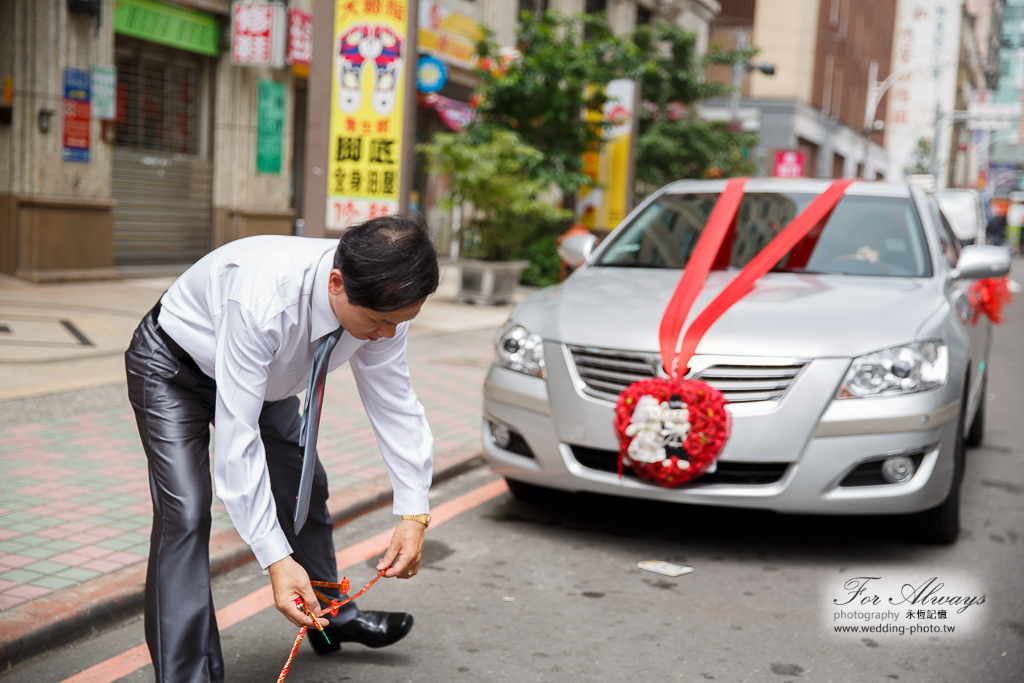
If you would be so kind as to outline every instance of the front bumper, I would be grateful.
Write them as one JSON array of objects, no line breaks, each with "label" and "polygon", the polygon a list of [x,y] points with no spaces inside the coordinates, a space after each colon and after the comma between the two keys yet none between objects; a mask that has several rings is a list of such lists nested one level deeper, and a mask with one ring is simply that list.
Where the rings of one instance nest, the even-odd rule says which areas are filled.
[{"label": "front bumper", "polygon": [[[620,479],[616,473],[594,468],[592,461],[578,456],[585,450],[610,454],[618,449],[613,427],[614,404],[583,394],[575,383],[561,344],[546,343],[547,381],[494,366],[485,381],[482,433],[485,458],[496,473],[520,481],[567,491],[581,491],[693,504],[769,509],[785,513],[824,514],[906,514],[925,510],[943,503],[951,487],[959,406],[958,382],[952,380],[940,389],[893,398],[832,400],[849,365],[849,359],[817,359],[810,363],[779,401],[729,405],[733,420],[731,436],[719,459],[722,468],[764,465],[777,468],[781,475],[771,483],[701,482],[668,490],[628,475]],[[859,465],[898,452],[920,453],[918,469],[910,480],[897,484],[850,486],[840,485]],[[491,422],[503,424],[521,435],[532,452],[531,458],[496,447],[488,427]]]}]

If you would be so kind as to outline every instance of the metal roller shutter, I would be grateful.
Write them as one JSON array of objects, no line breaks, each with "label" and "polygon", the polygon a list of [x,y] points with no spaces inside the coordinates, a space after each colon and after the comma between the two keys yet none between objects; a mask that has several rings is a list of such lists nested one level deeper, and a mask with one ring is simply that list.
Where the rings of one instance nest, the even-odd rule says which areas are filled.
[{"label": "metal roller shutter", "polygon": [[209,251],[212,219],[212,162],[205,150],[206,133],[201,109],[209,100],[205,59],[197,55],[119,36],[117,40],[118,114],[112,173],[112,195],[119,202],[114,211],[114,256],[116,265],[184,264],[196,261]]}]

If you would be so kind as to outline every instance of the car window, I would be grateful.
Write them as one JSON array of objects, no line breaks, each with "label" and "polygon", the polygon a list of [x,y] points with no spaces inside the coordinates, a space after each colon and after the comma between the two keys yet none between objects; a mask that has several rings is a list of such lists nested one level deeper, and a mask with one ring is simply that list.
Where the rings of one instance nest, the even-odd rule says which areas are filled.
[{"label": "car window", "polygon": [[952,268],[956,266],[962,246],[959,240],[956,236],[947,218],[939,208],[936,202],[930,200],[929,204],[933,218],[939,226],[939,239],[943,254],[949,266]]},{"label": "car window", "polygon": [[[820,231],[814,231],[775,266],[775,271],[918,277],[930,276],[931,270],[921,226],[911,199],[847,196],[842,199]],[[700,236],[718,197],[717,193],[664,194],[650,204],[628,225],[621,230],[595,264],[601,266],[657,268],[684,268]],[[776,193],[745,193],[740,206],[729,262],[730,268],[742,268],[802,210],[815,198],[814,194]]]},{"label": "car window", "polygon": [[946,217],[958,239],[975,239],[979,231],[979,222],[981,215],[977,197],[971,191],[959,190],[947,190],[934,193],[935,198],[943,215]]}]

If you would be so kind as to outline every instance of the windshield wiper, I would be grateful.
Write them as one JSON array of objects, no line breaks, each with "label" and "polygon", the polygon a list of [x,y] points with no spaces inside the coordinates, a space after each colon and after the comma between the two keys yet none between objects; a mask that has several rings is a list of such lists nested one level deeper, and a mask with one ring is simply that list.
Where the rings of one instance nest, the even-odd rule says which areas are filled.
[{"label": "windshield wiper", "polygon": [[652,264],[651,263],[633,262],[614,262],[610,263],[599,263],[595,265],[606,267],[633,268],[639,268],[662,269],[668,268],[668,266]]},{"label": "windshield wiper", "polygon": [[770,272],[801,274],[815,274],[819,275],[824,274],[829,274],[844,275],[847,273],[832,271],[823,271],[808,269],[802,269],[795,268],[791,269],[787,269],[775,271]]}]

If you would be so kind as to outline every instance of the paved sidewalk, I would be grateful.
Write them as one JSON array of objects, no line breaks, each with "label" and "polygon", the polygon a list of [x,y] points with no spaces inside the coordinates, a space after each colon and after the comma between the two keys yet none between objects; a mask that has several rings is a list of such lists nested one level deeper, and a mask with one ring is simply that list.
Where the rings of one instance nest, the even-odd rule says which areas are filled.
[{"label": "paved sidewalk", "polygon": [[[31,634],[31,623],[49,609],[68,602],[102,603],[105,592],[118,592],[117,600],[137,601],[138,595],[120,595],[124,583],[140,584],[148,549],[151,515],[146,463],[123,384],[123,368],[100,368],[83,375],[101,384],[56,394],[38,395],[56,386],[73,387],[83,379],[65,374],[116,353],[119,364],[135,322],[154,302],[168,281],[128,281],[78,289],[72,285],[29,287],[0,281],[0,325],[14,326],[29,315],[67,320],[94,344],[89,352],[70,346],[0,345],[0,390],[15,398],[0,402],[0,654],[10,661],[3,644]],[[482,381],[492,358],[491,342],[495,328],[507,318],[511,307],[479,308],[454,304],[453,277],[449,274],[441,291],[430,300],[410,329],[409,360],[413,385],[426,409],[435,438],[435,469],[456,470],[478,455]],[[332,512],[347,517],[388,498],[390,493],[385,467],[347,365],[329,376],[318,450],[329,476]],[[232,566],[248,556],[219,501],[214,505],[211,547],[214,568]],[[35,331],[41,336],[69,329],[62,325]],[[8,375],[7,366],[33,370]]]}]

